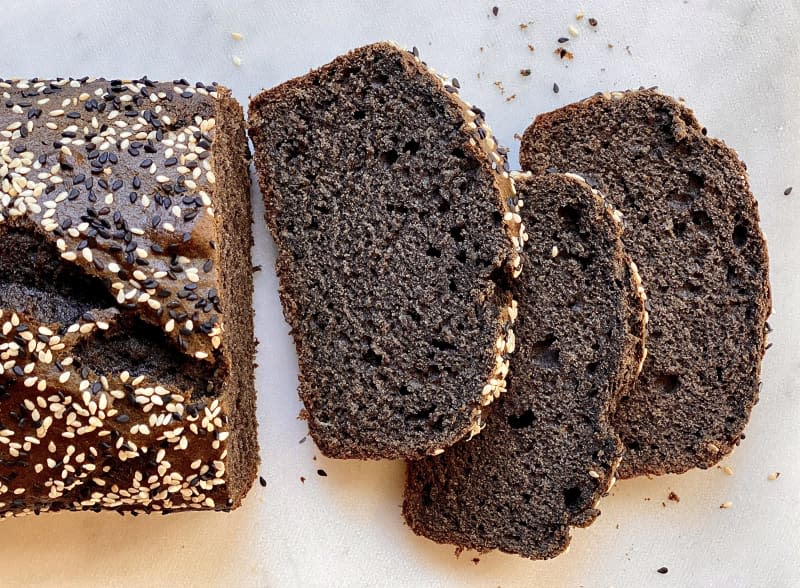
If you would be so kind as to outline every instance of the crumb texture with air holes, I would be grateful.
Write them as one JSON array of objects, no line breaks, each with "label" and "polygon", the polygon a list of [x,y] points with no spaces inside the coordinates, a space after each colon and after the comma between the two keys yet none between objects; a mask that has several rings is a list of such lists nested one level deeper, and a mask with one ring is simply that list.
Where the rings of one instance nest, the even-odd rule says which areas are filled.
[{"label": "crumb texture with air holes", "polygon": [[257,458],[252,370],[253,347],[251,307],[249,186],[243,112],[225,87],[201,84],[83,78],[46,80],[0,80],[0,350],[0,513],[7,516],[63,510],[175,511],[193,509],[229,509],[238,506],[255,473]]},{"label": "crumb texture with air holes", "polygon": [[411,458],[437,453],[464,436],[480,432],[484,407],[503,391],[513,339],[511,298],[507,283],[510,274],[518,270],[522,236],[505,150],[498,147],[483,119],[483,112],[458,99],[458,82],[434,75],[415,54],[385,42],[356,50],[315,71],[258,95],[250,104],[250,126],[269,227],[280,251],[277,263],[282,304],[297,347],[301,371],[300,395],[307,409],[310,432],[325,455],[346,458]]},{"label": "crumb texture with air holes", "polygon": [[523,254],[523,272],[512,292],[520,307],[515,327],[519,340],[509,375],[508,391],[493,405],[485,430],[475,439],[452,446],[441,456],[408,463],[404,515],[412,530],[436,541],[484,551],[496,549],[534,559],[546,559],[558,555],[570,544],[570,526],[587,526],[598,516],[597,501],[611,487],[623,447],[609,424],[619,395],[629,393],[644,355],[645,321],[644,298],[620,239],[621,228],[601,198],[581,181],[557,173],[544,177],[519,177],[516,185],[524,203],[521,213],[530,238]]},{"label": "crumb texture with air holes", "polygon": [[524,135],[521,148],[521,165],[536,174],[571,171],[585,176],[624,215],[626,230],[622,240],[646,283],[650,307],[649,353],[637,386],[622,400],[614,423],[627,447],[619,477],[680,473],[694,467],[709,468],[731,451],[739,441],[759,393],[761,361],[766,347],[766,321],[771,309],[766,242],[760,228],[757,204],[750,190],[745,167],[734,151],[718,140],[709,138],[689,108],[655,89],[601,94],[536,118]]}]

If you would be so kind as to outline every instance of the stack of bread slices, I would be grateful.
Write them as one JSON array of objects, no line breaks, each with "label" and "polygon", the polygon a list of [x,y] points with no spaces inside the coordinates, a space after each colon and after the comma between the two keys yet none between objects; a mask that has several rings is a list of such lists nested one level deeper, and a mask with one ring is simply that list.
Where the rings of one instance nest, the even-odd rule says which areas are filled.
[{"label": "stack of bread slices", "polygon": [[435,73],[416,54],[386,42],[356,50],[315,71],[257,95],[250,103],[250,131],[270,229],[277,245],[282,304],[298,350],[301,392],[311,434],[325,455],[342,458],[409,460],[403,513],[412,530],[436,541],[481,550],[498,549],[536,559],[552,558],[568,547],[571,526],[588,526],[598,515],[597,503],[617,478],[680,472],[713,466],[737,445],[757,397],[770,301],[766,245],[744,167],[733,150],[709,136],[686,106],[654,89],[604,93],[538,117],[525,132],[521,148],[522,171],[514,173],[486,123],[483,111],[460,98],[458,81]]}]

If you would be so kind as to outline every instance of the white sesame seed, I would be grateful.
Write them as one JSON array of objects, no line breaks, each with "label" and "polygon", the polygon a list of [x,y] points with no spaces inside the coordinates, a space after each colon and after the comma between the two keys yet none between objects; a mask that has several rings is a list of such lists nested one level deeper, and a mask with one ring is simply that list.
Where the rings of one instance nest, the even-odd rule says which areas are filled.
[{"label": "white sesame seed", "polygon": [[240,67],[242,64],[242,59],[238,56],[234,55],[232,58],[232,60],[233,64],[237,67]]}]

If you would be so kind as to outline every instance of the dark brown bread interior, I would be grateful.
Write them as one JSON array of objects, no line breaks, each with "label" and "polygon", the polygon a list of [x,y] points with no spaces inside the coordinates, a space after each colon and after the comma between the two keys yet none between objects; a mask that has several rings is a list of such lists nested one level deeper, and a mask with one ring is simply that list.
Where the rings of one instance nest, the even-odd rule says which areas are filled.
[{"label": "dark brown bread interior", "polygon": [[511,184],[502,168],[506,155],[494,151],[494,165],[481,145],[491,140],[478,109],[470,109],[457,99],[456,88],[433,76],[415,56],[388,43],[379,43],[356,50],[311,73],[259,94],[249,105],[250,135],[255,145],[256,165],[266,205],[266,219],[279,250],[277,264],[283,308],[297,347],[300,369],[300,395],[305,405],[311,434],[324,455],[342,458],[415,458],[438,452],[480,427],[482,391],[498,366],[496,344],[506,336],[510,295],[503,285],[514,252],[502,220],[509,207],[500,186]]},{"label": "dark brown bread interior", "polygon": [[569,526],[588,526],[599,513],[595,505],[611,484],[623,448],[609,423],[619,395],[630,390],[644,355],[644,303],[637,280],[619,239],[621,229],[604,204],[584,183],[555,173],[541,178],[518,179],[517,188],[525,203],[521,213],[530,238],[523,254],[523,272],[514,287],[514,298],[518,303],[518,316],[515,325],[518,341],[509,376],[509,390],[494,405],[485,430],[477,437],[449,448],[443,455],[409,463],[403,515],[416,533],[437,541],[480,550],[497,549],[535,559],[553,558],[569,545]]},{"label": "dark brown bread interior", "polygon": [[686,106],[653,90],[599,95],[536,118],[524,135],[521,150],[521,165],[534,173],[575,172],[587,177],[625,216],[625,247],[639,267],[650,298],[649,354],[642,374],[634,390],[621,400],[614,424],[628,449],[619,470],[620,478],[646,474],[680,473],[694,467],[709,468],[732,450],[738,442],[758,396],[761,360],[765,349],[765,322],[771,308],[766,244],[759,226],[758,206],[750,190],[745,169],[733,150],[709,137]]},{"label": "dark brown bread interior", "polygon": [[63,510],[171,511],[197,509],[229,510],[238,506],[254,479],[258,464],[253,373],[254,342],[252,320],[251,225],[247,146],[242,109],[225,87],[177,82],[82,80],[0,80],[5,101],[0,110],[0,183],[0,509],[5,516]]}]

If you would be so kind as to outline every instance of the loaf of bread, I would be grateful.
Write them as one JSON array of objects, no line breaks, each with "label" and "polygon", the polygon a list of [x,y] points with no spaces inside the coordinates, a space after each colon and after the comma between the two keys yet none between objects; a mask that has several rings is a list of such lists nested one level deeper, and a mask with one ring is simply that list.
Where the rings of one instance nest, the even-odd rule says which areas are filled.
[{"label": "loaf of bread", "polygon": [[266,207],[266,219],[279,250],[277,264],[283,308],[294,337],[300,365],[300,390],[312,436],[324,455],[341,458],[416,458],[437,453],[462,438],[480,430],[484,408],[504,390],[509,354],[514,348],[506,274],[519,270],[520,226],[505,151],[498,147],[479,110],[458,98],[458,82],[434,75],[415,55],[386,42],[354,50],[317,70],[257,95],[250,103],[249,126]]},{"label": "loaf of bread", "polygon": [[614,423],[627,448],[619,473],[620,477],[683,472],[693,467],[707,468],[715,464],[737,445],[758,395],[766,325],[771,306],[766,243],[759,226],[757,204],[749,187],[745,167],[731,148],[710,137],[685,105],[652,89],[631,92],[603,94],[538,117],[524,134],[521,149],[522,166],[538,175],[553,172],[576,172],[598,187],[624,215],[626,228],[623,238],[627,250],[640,269],[650,299],[649,354],[637,386],[622,398]]},{"label": "loaf of bread", "polygon": [[258,461],[253,374],[251,239],[247,145],[242,110],[226,88],[214,85],[83,78],[79,79],[0,80],[0,353],[0,511],[7,516],[63,510],[175,511],[193,509],[229,510],[238,506],[254,479]]},{"label": "loaf of bread", "polygon": [[508,391],[493,406],[484,431],[474,439],[452,446],[442,455],[409,463],[403,514],[413,531],[437,541],[484,551],[496,549],[534,559],[552,558],[569,546],[571,526],[587,526],[598,516],[597,502],[612,484],[623,449],[610,421],[620,395],[629,393],[644,358],[645,309],[641,283],[620,241],[621,227],[601,198],[579,178],[555,174],[543,177],[520,177],[516,185],[524,203],[521,214],[530,238],[523,253],[524,271],[514,285],[517,344],[508,379]]}]

